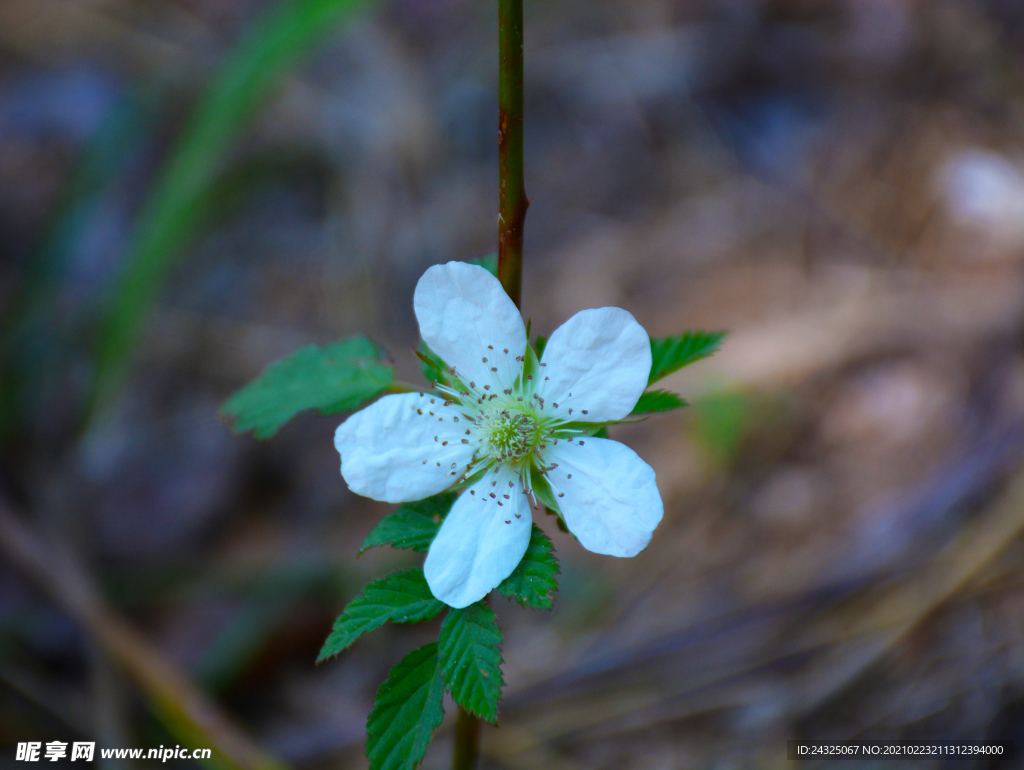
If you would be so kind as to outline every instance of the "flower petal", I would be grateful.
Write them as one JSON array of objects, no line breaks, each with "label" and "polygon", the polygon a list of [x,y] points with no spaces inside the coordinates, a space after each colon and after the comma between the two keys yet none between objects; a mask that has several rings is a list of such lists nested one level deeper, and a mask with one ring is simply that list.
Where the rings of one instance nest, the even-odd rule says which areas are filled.
[{"label": "flower petal", "polygon": [[562,441],[546,450],[545,459],[558,464],[547,476],[568,528],[586,549],[596,553],[624,557],[634,556],[645,548],[663,515],[663,504],[656,484],[655,471],[631,449],[616,441],[596,438],[586,438],[578,442]]},{"label": "flower petal", "polygon": [[450,262],[429,268],[418,282],[414,296],[414,308],[422,337],[434,352],[455,369],[464,382],[474,381],[480,389],[485,383],[501,389],[511,386],[523,365],[516,358],[525,355],[526,335],[521,315],[496,278],[483,268],[460,262]]},{"label": "flower petal", "polygon": [[424,564],[424,572],[429,586],[434,596],[454,608],[463,608],[483,598],[513,572],[527,550],[531,532],[531,518],[529,501],[515,475],[507,471],[489,473],[456,501],[431,545]]},{"label": "flower petal", "polygon": [[538,391],[554,414],[566,419],[600,422],[619,419],[629,414],[647,385],[652,361],[649,338],[646,332],[628,311],[618,308],[608,307],[581,311],[553,332],[544,350],[541,382]]},{"label": "flower petal", "polygon": [[413,501],[441,492],[453,483],[471,461],[473,446],[462,443],[467,424],[456,406],[445,406],[443,399],[429,395],[404,394],[387,396],[348,418],[335,432],[335,445],[342,458],[341,472],[351,491],[377,500],[394,503]]}]

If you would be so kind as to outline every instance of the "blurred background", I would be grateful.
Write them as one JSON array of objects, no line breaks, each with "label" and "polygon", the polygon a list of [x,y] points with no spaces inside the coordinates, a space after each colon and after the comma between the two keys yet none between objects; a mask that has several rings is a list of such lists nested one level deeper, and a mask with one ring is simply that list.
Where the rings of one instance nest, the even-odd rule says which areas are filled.
[{"label": "blurred background", "polygon": [[[526,241],[524,313],[544,335],[577,310],[611,304],[629,309],[654,337],[700,328],[732,331],[721,353],[664,381],[693,407],[613,431],[655,467],[667,514],[649,549],[632,561],[595,557],[550,524],[563,572],[554,612],[539,614],[499,600],[507,680],[500,729],[483,728],[485,768],[786,768],[785,740],[1014,740],[1024,750],[1024,89],[1024,4],[1009,0],[526,0]],[[378,549],[355,560],[359,542],[389,508],[348,493],[331,439],[339,417],[300,416],[268,443],[233,434],[217,417],[218,405],[273,360],[303,345],[366,332],[393,355],[400,379],[420,383],[411,291],[428,265],[492,252],[496,239],[496,3],[465,0],[289,1],[275,0],[0,0],[0,742],[6,767],[16,741],[86,740],[109,746],[212,746],[220,767],[364,768],[363,730],[376,688],[399,657],[436,635],[436,625],[385,627],[324,667],[312,664],[336,614],[367,580],[420,561],[414,554]],[[448,766],[452,706],[423,766]]]}]

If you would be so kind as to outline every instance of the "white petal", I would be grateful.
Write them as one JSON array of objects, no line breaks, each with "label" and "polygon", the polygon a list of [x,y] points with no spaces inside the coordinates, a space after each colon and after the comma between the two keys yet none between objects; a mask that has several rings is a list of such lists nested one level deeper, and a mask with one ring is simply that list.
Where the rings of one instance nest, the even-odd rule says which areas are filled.
[{"label": "white petal", "polygon": [[630,413],[648,383],[652,360],[649,337],[646,332],[627,310],[607,307],[581,311],[572,317],[552,334],[544,350],[538,392],[545,400],[545,408],[564,418],[594,422],[617,420]]},{"label": "white petal", "polygon": [[444,400],[430,395],[404,394],[387,396],[348,418],[335,432],[335,445],[342,458],[341,472],[350,489],[358,494],[377,500],[394,503],[418,500],[442,491],[452,484],[466,468],[472,457],[472,446],[461,443],[468,423],[455,406],[444,406]]},{"label": "white petal", "polygon": [[655,471],[632,450],[619,442],[597,438],[586,438],[579,442],[562,441],[546,450],[545,461],[557,463],[558,467],[548,472],[548,479],[556,495],[565,495],[556,498],[568,528],[586,549],[596,553],[624,557],[634,556],[645,548],[663,515],[663,504],[656,484]]},{"label": "white petal", "polygon": [[463,608],[483,598],[513,572],[525,553],[530,540],[531,518],[529,502],[520,482],[509,472],[491,472],[456,501],[431,545],[424,564],[425,577],[434,596],[454,608]]},{"label": "white petal", "polygon": [[460,262],[450,262],[429,268],[418,282],[414,296],[414,307],[422,338],[449,366],[455,367],[461,379],[466,382],[474,381],[479,389],[486,383],[501,390],[511,386],[523,365],[515,359],[524,355],[526,346],[525,328],[519,312],[496,278],[483,268]]}]

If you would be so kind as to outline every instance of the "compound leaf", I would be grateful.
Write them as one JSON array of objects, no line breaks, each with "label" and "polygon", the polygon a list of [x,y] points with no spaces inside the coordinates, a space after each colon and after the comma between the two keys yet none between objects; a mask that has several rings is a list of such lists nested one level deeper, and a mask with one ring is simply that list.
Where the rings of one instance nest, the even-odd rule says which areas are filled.
[{"label": "compound leaf", "polygon": [[519,602],[524,606],[528,606],[538,609],[551,609],[553,605],[553,594],[558,588],[556,577],[560,571],[551,541],[535,523],[532,527],[530,542],[525,555],[511,575],[495,589],[502,594]]},{"label": "compound leaf", "polygon": [[405,504],[386,516],[366,537],[360,547],[360,554],[373,547],[390,544],[394,548],[410,549],[420,553],[427,552],[445,517],[458,497],[457,493],[447,492],[416,502]]},{"label": "compound leaf", "polygon": [[412,568],[369,583],[361,595],[352,600],[338,618],[317,659],[318,663],[338,654],[348,647],[362,635],[376,629],[387,622],[412,623],[428,620],[441,612],[445,605],[432,596],[421,568]]},{"label": "compound leaf", "polygon": [[258,439],[269,438],[294,416],[303,410],[316,409],[324,415],[353,410],[381,393],[394,383],[393,367],[383,361],[379,348],[365,337],[357,336],[324,347],[309,345],[268,366],[258,378],[241,389],[225,402],[221,409],[221,415],[231,422],[236,432],[252,431]]},{"label": "compound leaf", "polygon": [[644,391],[631,413],[635,415],[669,411],[687,406],[687,402],[675,393],[663,390]]},{"label": "compound leaf", "polygon": [[442,702],[444,683],[438,664],[438,643],[432,642],[408,654],[391,671],[388,678],[378,691],[374,707],[367,720],[367,741],[366,748],[371,770],[413,770],[422,761],[434,731],[441,723],[444,712]]},{"label": "compound leaf", "polygon": [[711,356],[718,348],[728,332],[689,331],[680,335],[651,339],[652,361],[649,384],[701,359]]},{"label": "compound leaf", "polygon": [[494,611],[480,601],[465,608],[451,610],[442,623],[438,644],[439,663],[447,688],[456,702],[465,710],[492,723],[496,723],[501,690],[503,683],[500,646],[503,638]]}]

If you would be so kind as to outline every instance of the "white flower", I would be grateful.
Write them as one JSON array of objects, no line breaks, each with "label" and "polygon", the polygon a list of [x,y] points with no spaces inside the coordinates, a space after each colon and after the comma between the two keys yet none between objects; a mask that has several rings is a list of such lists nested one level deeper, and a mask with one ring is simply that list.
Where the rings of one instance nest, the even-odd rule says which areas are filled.
[{"label": "white flower", "polygon": [[459,262],[430,267],[417,284],[413,305],[424,341],[451,367],[453,387],[437,386],[444,396],[425,394],[389,395],[350,417],[337,430],[334,441],[342,460],[342,474],[352,492],[391,503],[420,500],[468,478],[468,489],[457,499],[431,546],[423,568],[433,595],[456,609],[480,600],[510,575],[525,554],[531,535],[531,505],[536,508],[538,488],[548,487],[569,529],[589,551],[623,557],[637,555],[648,543],[664,512],[653,469],[625,445],[606,439],[586,437],[573,421],[604,423],[628,416],[647,384],[651,365],[650,338],[629,312],[618,308],[589,309],[576,314],[551,335],[538,366],[528,346],[522,317],[497,280],[485,269]]}]

